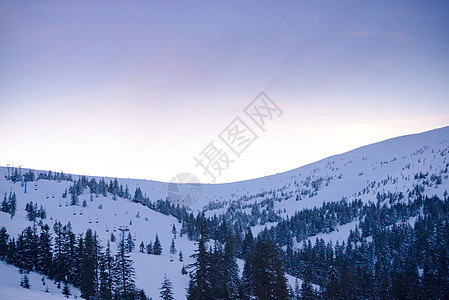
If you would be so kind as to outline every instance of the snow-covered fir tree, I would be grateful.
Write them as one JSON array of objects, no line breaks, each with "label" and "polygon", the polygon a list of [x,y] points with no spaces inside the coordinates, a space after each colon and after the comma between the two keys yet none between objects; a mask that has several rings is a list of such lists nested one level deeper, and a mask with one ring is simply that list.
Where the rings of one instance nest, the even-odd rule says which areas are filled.
[{"label": "snow-covered fir tree", "polygon": [[172,283],[164,274],[164,280],[160,289],[160,298],[164,300],[173,300],[174,298],[172,288]]}]

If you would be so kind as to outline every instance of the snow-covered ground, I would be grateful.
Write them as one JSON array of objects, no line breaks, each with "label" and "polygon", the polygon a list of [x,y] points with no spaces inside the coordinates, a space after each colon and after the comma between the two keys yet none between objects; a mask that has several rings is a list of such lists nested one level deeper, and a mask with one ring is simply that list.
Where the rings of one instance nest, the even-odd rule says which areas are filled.
[{"label": "snow-covered ground", "polygon": [[[0,300],[10,300],[14,299],[23,300],[37,299],[35,300],[54,299],[66,299],[62,293],[62,286],[58,289],[57,285],[50,280],[46,279],[42,282],[42,275],[31,271],[28,275],[30,288],[26,289],[20,286],[21,279],[24,274],[20,274],[19,269],[0,261]],[[69,286],[71,294],[70,299],[74,299],[75,296],[80,297],[80,291],[72,286]]]},{"label": "snow-covered ground", "polygon": [[[174,255],[174,262],[170,261],[169,250],[172,238],[172,225],[175,224],[179,233],[181,226],[174,217],[163,215],[131,201],[119,198],[115,201],[110,197],[93,198],[90,202],[90,196],[87,192],[80,197],[80,202],[86,199],[88,203],[88,207],[76,206],[65,206],[66,199],[62,199],[61,195],[71,182],[60,182],[44,180],[39,180],[37,190],[34,189],[34,183],[29,184],[26,195],[20,184],[5,180],[3,173],[0,179],[0,192],[15,192],[17,196],[17,211],[13,220],[8,213],[0,212],[0,225],[6,227],[9,234],[15,237],[26,227],[33,224],[26,219],[25,205],[30,201],[44,207],[47,213],[47,219],[43,220],[51,226],[56,219],[64,225],[70,222],[74,233],[78,234],[84,232],[91,227],[98,235],[103,244],[106,244],[112,232],[119,239],[119,226],[126,225],[135,239],[136,250],[131,255],[136,272],[136,282],[137,286],[144,289],[149,296],[155,299],[159,297],[159,290],[165,274],[173,283],[173,289],[176,299],[183,299],[189,279],[187,275],[181,275],[182,264],[178,259],[178,255]],[[190,257],[195,249],[194,242],[190,241],[185,237],[177,236],[175,243],[178,253],[182,250],[184,258],[184,264],[189,264],[193,262]],[[138,252],[139,245],[143,240],[146,245],[150,241],[154,242],[156,234],[158,234],[163,250],[160,256],[144,254]],[[112,243],[111,248],[116,249],[116,245]],[[0,282],[3,282],[3,275],[0,275]],[[101,203],[103,209],[98,209]],[[54,192],[56,198],[52,198]]]},{"label": "snow-covered ground", "polygon": [[[449,166],[448,154],[449,150],[449,126],[424,133],[395,138],[382,142],[362,147],[346,153],[333,156],[311,164],[280,174],[235,183],[202,185],[202,197],[190,207],[195,212],[205,209],[208,216],[219,215],[226,212],[228,206],[233,202],[244,204],[258,203],[267,198],[275,198],[274,209],[281,212],[282,217],[290,216],[304,208],[312,208],[330,201],[340,201],[344,196],[349,202],[360,198],[363,202],[376,201],[376,194],[401,191],[405,194],[417,184],[423,184],[423,180],[413,178],[418,172],[428,173],[427,182],[432,174],[440,175],[442,179],[441,184],[430,183],[424,186],[425,190],[424,194],[442,196],[449,187],[448,173],[443,173]],[[174,217],[163,215],[128,200],[119,198],[115,201],[110,197],[94,197],[92,203],[88,192],[80,196],[80,204],[85,199],[88,205],[86,208],[66,206],[66,200],[61,197],[64,191],[72,183],[43,180],[39,180],[35,191],[34,183],[30,183],[26,195],[21,184],[5,180],[6,168],[2,167],[0,171],[0,193],[16,192],[17,198],[17,212],[14,218],[10,219],[9,214],[0,212],[0,224],[6,227],[9,234],[16,236],[27,226],[33,224],[26,219],[25,204],[31,200],[46,209],[47,217],[45,221],[51,225],[55,219],[65,224],[70,221],[74,232],[79,233],[85,232],[88,227],[95,230],[105,245],[112,232],[118,237],[118,226],[127,225],[135,239],[136,249],[130,257],[134,260],[137,286],[144,289],[148,295],[154,299],[159,298],[159,290],[165,274],[173,283],[175,299],[184,299],[189,277],[181,274],[182,263],[175,259],[170,263],[169,249],[172,237],[172,224],[176,224],[179,233],[181,226]],[[167,198],[167,183],[153,181],[132,179],[119,179],[119,184],[128,185],[132,194],[137,186],[153,201]],[[313,243],[317,237],[333,242],[345,240],[358,222],[354,221],[344,225],[337,226],[335,231],[309,238]],[[143,254],[138,252],[139,243],[153,241],[158,233],[163,249],[161,256]],[[196,248],[195,243],[179,235],[175,241],[177,250],[183,252],[185,265],[192,263],[190,256]],[[15,289],[19,281],[5,284],[3,271],[0,276],[0,293],[1,297]],[[252,229],[255,235],[266,227],[271,227],[276,223],[256,224]],[[218,203],[217,208],[207,208],[210,203]],[[294,278],[289,278],[289,282],[294,284]],[[74,180],[79,178],[73,174]],[[104,178],[108,183],[110,178]]]}]

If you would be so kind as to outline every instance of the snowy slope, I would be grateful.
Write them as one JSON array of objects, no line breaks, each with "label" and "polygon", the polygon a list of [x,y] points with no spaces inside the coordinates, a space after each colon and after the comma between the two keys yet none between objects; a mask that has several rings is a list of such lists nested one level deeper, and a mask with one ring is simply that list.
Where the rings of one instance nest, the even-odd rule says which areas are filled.
[{"label": "snowy slope", "polygon": [[[181,226],[174,217],[169,217],[153,211],[139,204],[119,198],[115,201],[110,198],[100,197],[95,199],[91,202],[87,193],[80,196],[80,203],[85,198],[88,203],[88,207],[84,208],[65,205],[66,200],[60,197],[71,182],[60,182],[44,180],[39,180],[37,190],[34,189],[34,182],[30,184],[26,194],[20,184],[5,180],[3,173],[0,180],[0,192],[15,192],[17,196],[17,210],[16,215],[12,220],[8,213],[0,212],[0,224],[6,227],[9,234],[16,237],[26,227],[33,224],[26,219],[25,204],[31,200],[39,205],[43,205],[47,213],[47,219],[43,221],[52,226],[54,220],[60,221],[63,225],[70,221],[74,234],[84,233],[89,227],[96,231],[104,246],[112,233],[119,239],[119,231],[113,228],[126,224],[135,238],[136,250],[131,254],[136,272],[136,282],[137,286],[144,289],[150,297],[157,298],[165,274],[173,282],[174,292],[176,299],[183,299],[185,292],[185,288],[188,284],[188,276],[181,276],[182,263],[175,257],[174,261],[170,262],[169,249],[173,235],[171,232],[174,222],[179,231]],[[162,256],[158,256],[139,253],[137,248],[142,240],[146,243],[154,240],[157,232],[163,248]],[[194,243],[186,238],[177,236],[176,247],[178,251],[182,250],[184,255],[184,264],[192,263],[190,256],[195,248]],[[98,208],[101,203],[103,209]],[[112,245],[113,251],[117,247]],[[89,218],[93,222],[89,224]],[[136,217],[139,212],[140,218]]]},{"label": "snowy slope", "polygon": [[[321,206],[323,202],[339,201],[344,197],[350,202],[356,199],[361,199],[364,203],[375,202],[377,193],[400,192],[406,194],[419,184],[424,188],[424,194],[430,196],[435,195],[442,196],[445,191],[449,191],[448,169],[449,165],[449,126],[424,133],[394,138],[378,143],[362,147],[343,154],[333,156],[311,164],[286,172],[262,178],[235,183],[216,185],[205,185],[203,191],[204,197],[191,207],[196,210],[206,209],[209,216],[223,214],[231,204],[245,205],[263,201],[268,198],[274,198],[274,210],[279,211],[282,217],[292,216],[295,212],[307,208]],[[318,237],[328,241],[346,240],[350,230],[355,228],[357,221],[336,227],[337,230],[329,234],[319,234]],[[252,232],[256,234],[266,226],[269,227],[277,223],[257,224]],[[415,179],[415,175],[419,173],[427,174],[426,179]],[[441,178],[441,183],[437,184],[430,179],[433,175]],[[314,242],[316,238],[311,236],[310,240]]]},{"label": "snowy slope", "polygon": [[[208,216],[224,214],[230,205],[239,204],[240,209],[248,214],[252,212],[243,205],[262,201],[268,198],[273,198],[275,211],[283,218],[290,216],[304,208],[319,206],[324,202],[339,201],[344,197],[350,201],[360,198],[363,202],[376,201],[376,194],[400,191],[406,193],[418,184],[422,185],[427,195],[442,195],[449,187],[448,174],[449,126],[423,133],[395,138],[359,148],[343,154],[333,156],[287,172],[246,181],[224,184],[210,184],[202,185],[202,197],[190,207],[195,212],[205,210]],[[188,284],[188,276],[181,276],[182,263],[175,258],[174,262],[170,262],[168,251],[172,236],[171,227],[174,222],[179,232],[181,226],[174,217],[166,216],[127,200],[118,198],[115,202],[111,197],[94,197],[91,203],[87,190],[80,198],[80,204],[85,198],[88,204],[86,208],[76,207],[67,206],[61,196],[64,191],[71,183],[43,180],[39,180],[36,191],[33,183],[28,186],[28,193],[24,194],[24,189],[20,184],[5,180],[6,168],[0,168],[0,192],[16,192],[18,199],[18,209],[15,218],[11,220],[8,214],[0,212],[0,224],[6,226],[9,234],[15,236],[32,223],[26,220],[24,208],[27,202],[32,201],[44,206],[47,212],[47,221],[50,225],[55,218],[65,224],[70,220],[74,233],[81,233],[91,226],[105,244],[115,226],[128,225],[132,233],[136,238],[136,249],[142,240],[146,243],[153,241],[157,232],[164,248],[161,256],[157,256],[138,253],[137,248],[132,254],[137,277],[137,286],[144,289],[150,297],[157,298],[164,274],[172,281],[176,300],[185,298],[185,289]],[[119,179],[120,184],[129,186],[132,194],[137,186],[152,200],[167,199],[167,183],[154,181],[130,179]],[[338,227],[331,233],[317,235],[327,241],[345,240],[357,222],[352,222]],[[195,244],[186,237],[177,237],[176,248],[183,251],[185,265],[192,262],[189,257],[195,249]],[[266,226],[272,226],[277,223],[264,223],[254,225],[253,231],[255,235]],[[427,174],[426,179],[415,179],[415,175],[420,172]],[[440,176],[441,180],[438,184],[430,180],[431,175]],[[308,238],[314,242],[316,236]],[[139,211],[140,218],[135,217]],[[110,178],[104,178],[108,183]]]},{"label": "snowy slope", "polygon": [[[22,276],[19,272],[19,269],[0,261],[0,299],[2,300],[19,299],[17,300],[26,299],[34,299],[38,300],[43,299],[66,299],[62,293],[62,286],[59,290],[56,284],[46,278],[44,282],[42,280],[42,276],[37,273],[32,272],[28,275],[30,287],[30,289],[21,288],[20,283]],[[80,291],[72,286],[69,286],[72,296],[69,298],[73,299],[76,296],[80,296]]]}]

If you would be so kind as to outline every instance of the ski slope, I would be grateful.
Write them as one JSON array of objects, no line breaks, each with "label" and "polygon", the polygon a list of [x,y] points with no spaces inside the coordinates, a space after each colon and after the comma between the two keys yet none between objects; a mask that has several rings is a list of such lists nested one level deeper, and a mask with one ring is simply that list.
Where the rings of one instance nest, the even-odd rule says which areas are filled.
[{"label": "ski slope", "polygon": [[[423,185],[425,194],[442,196],[449,188],[448,172],[449,126],[423,133],[394,138],[378,143],[369,145],[310,164],[287,172],[261,178],[226,184],[202,184],[202,197],[189,208],[194,212],[205,210],[207,216],[224,214],[229,206],[236,203],[251,204],[262,201],[267,198],[274,198],[274,209],[284,218],[291,216],[297,211],[321,205],[325,202],[336,201],[346,198],[349,202],[360,198],[364,203],[375,202],[377,193],[401,191],[405,194],[418,184]],[[159,290],[165,274],[172,281],[175,299],[184,299],[189,279],[187,275],[181,275],[182,266],[193,262],[190,256],[196,248],[195,243],[178,235],[175,241],[178,252],[182,250],[184,257],[184,263],[179,262],[177,253],[171,263],[169,252],[172,236],[172,223],[180,232],[181,226],[174,217],[166,216],[126,199],[99,196],[91,201],[88,191],[80,196],[80,205],[85,198],[88,206],[84,208],[67,205],[62,195],[72,182],[39,180],[36,189],[33,182],[28,185],[27,194],[21,184],[5,180],[6,168],[2,167],[0,171],[0,193],[16,192],[17,198],[17,212],[14,218],[10,219],[9,214],[0,212],[0,224],[6,227],[10,235],[16,236],[27,226],[33,224],[26,219],[25,204],[30,201],[44,206],[47,213],[46,222],[50,225],[56,220],[61,221],[63,225],[70,221],[73,231],[78,234],[91,228],[96,231],[104,246],[112,233],[119,237],[118,226],[128,226],[135,240],[136,250],[131,254],[136,272],[136,285],[154,299],[159,298]],[[128,185],[131,193],[138,187],[153,201],[167,198],[168,183],[154,181],[131,179],[118,179],[123,186]],[[333,242],[345,240],[357,223],[354,221],[345,225],[337,226],[336,230],[328,234],[321,233],[309,238],[313,243],[317,237]],[[162,256],[149,255],[137,252],[140,242],[154,241],[157,232],[163,248]],[[442,177],[441,183],[436,184],[432,182],[424,183],[424,179],[415,179],[414,175],[420,172],[428,174],[427,181],[433,175]],[[11,283],[3,284],[4,278],[1,274],[0,295],[10,293],[17,287]],[[272,226],[277,223],[256,224],[252,229],[255,235],[266,227]],[[290,284],[294,284],[294,278],[288,276]],[[247,207],[241,209],[250,213]],[[73,179],[77,179],[77,175],[72,175]],[[105,178],[106,182],[114,178]]]},{"label": "ski slope", "polygon": [[[19,269],[4,262],[0,262],[0,300],[9,300],[13,299],[22,300],[37,299],[35,300],[54,299],[66,299],[62,293],[62,285],[60,289],[50,280],[46,279],[42,282],[42,275],[35,272],[31,272],[28,275],[30,287],[29,289],[21,288],[20,283],[22,276],[19,272]],[[69,284],[72,299],[76,296],[80,296],[80,291]]]},{"label": "ski slope", "polygon": [[[181,275],[182,266],[193,262],[189,257],[195,249],[194,243],[186,238],[177,236],[175,243],[178,252],[182,250],[184,258],[183,264],[178,259],[178,254],[174,256],[173,262],[170,261],[169,249],[173,235],[171,231],[174,222],[179,232],[181,226],[174,217],[166,216],[151,210],[143,206],[124,199],[119,198],[115,201],[110,197],[93,197],[93,201],[89,200],[90,196],[87,192],[80,197],[80,204],[85,198],[88,203],[88,207],[66,205],[66,200],[61,197],[63,192],[71,183],[42,180],[37,181],[37,190],[34,189],[34,183],[29,184],[26,195],[20,183],[14,183],[5,180],[3,173],[0,180],[0,191],[9,193],[11,191],[17,194],[17,209],[15,217],[11,219],[8,213],[0,212],[0,224],[6,227],[9,234],[15,237],[26,227],[33,224],[26,219],[25,205],[30,201],[44,207],[47,213],[47,219],[43,220],[51,226],[56,219],[64,225],[70,222],[74,233],[80,234],[91,228],[97,233],[104,247],[113,232],[116,236],[118,242],[110,244],[113,251],[120,239],[118,226],[127,226],[135,240],[136,250],[130,254],[136,271],[136,285],[146,291],[147,295],[156,299],[159,295],[159,289],[163,281],[164,273],[173,283],[175,299],[183,299],[189,279],[187,275]],[[144,254],[138,252],[139,245],[142,240],[146,244],[150,241],[154,242],[157,233],[163,249],[161,256]],[[98,208],[102,204],[102,209]]]}]

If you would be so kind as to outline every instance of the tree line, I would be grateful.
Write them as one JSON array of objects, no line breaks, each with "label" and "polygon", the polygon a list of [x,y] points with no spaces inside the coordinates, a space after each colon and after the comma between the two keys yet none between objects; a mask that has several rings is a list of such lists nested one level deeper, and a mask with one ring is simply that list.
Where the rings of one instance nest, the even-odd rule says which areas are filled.
[{"label": "tree line", "polygon": [[133,263],[123,245],[119,242],[116,255],[112,253],[110,243],[103,249],[96,233],[89,229],[83,234],[76,236],[72,231],[70,223],[63,225],[56,221],[53,225],[53,234],[48,224],[42,225],[38,228],[35,224],[26,228],[15,238],[10,236],[4,226],[0,230],[0,259],[19,268],[24,274],[35,271],[47,276],[59,284],[64,284],[64,294],[70,294],[68,283],[80,289],[82,298],[89,299],[147,299],[143,290],[137,289],[134,283],[134,272]]}]

